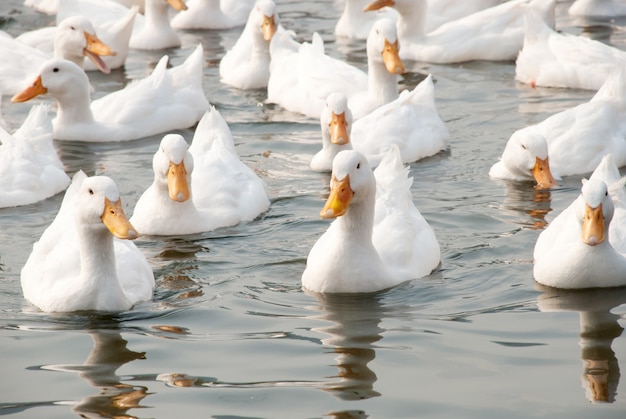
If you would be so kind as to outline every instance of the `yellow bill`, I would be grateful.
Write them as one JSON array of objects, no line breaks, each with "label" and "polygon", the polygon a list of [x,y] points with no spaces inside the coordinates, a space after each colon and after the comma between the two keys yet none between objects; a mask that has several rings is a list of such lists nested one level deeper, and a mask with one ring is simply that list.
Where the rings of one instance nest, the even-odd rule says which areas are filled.
[{"label": "yellow bill", "polygon": [[114,236],[120,239],[127,239],[132,240],[136,239],[139,235],[126,216],[122,207],[121,199],[119,199],[115,202],[111,202],[108,198],[105,197],[105,206],[104,211],[101,217],[103,223]]},{"label": "yellow bill", "polygon": [[349,175],[347,175],[339,182],[334,175],[331,182],[331,191],[325,205],[321,211],[320,216],[325,219],[335,218],[345,214],[352,200],[354,193],[350,187]]}]

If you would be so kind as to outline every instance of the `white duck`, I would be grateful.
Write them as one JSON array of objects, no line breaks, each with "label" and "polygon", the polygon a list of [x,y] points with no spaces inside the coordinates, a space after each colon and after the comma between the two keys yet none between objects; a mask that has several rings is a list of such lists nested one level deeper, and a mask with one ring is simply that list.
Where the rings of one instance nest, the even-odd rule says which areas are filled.
[{"label": "white duck", "polygon": [[222,83],[244,90],[266,88],[268,84],[270,61],[270,42],[280,23],[279,16],[276,12],[276,4],[271,0],[259,0],[250,11],[247,23],[240,36],[232,48],[228,50],[220,62],[219,71]]},{"label": "white duck", "polygon": [[[85,56],[94,62],[99,70],[105,73],[110,73],[110,68],[102,60],[101,56],[108,55],[115,55],[114,51],[97,37],[94,28],[88,19],[83,17],[72,17],[63,21],[54,35],[53,42],[53,57],[63,58],[72,61],[82,68]],[[0,66],[0,88],[4,94],[14,94],[24,89],[44,62],[52,56],[6,35],[0,37],[0,54],[5,58]]]},{"label": "white duck", "polygon": [[173,134],[165,135],[153,159],[154,182],[142,195],[136,205],[131,221],[143,234],[158,235],[167,235],[190,234],[209,231],[221,227],[234,225],[243,221],[250,221],[269,208],[269,203],[262,180],[240,160],[235,150],[230,130],[217,110],[213,108],[203,117],[197,129],[190,149],[181,135]]},{"label": "white duck", "polygon": [[431,31],[426,31],[425,22],[427,15],[427,0],[375,0],[367,9],[374,10],[379,7],[391,5],[399,12],[397,23],[398,27],[398,36],[401,45],[400,58],[435,63],[454,63],[475,60],[514,60],[522,46],[524,35],[524,16],[529,8],[537,8],[553,26],[555,0],[513,0],[480,11],[460,19],[448,22]]},{"label": "white duck", "polygon": [[590,17],[602,17],[606,18],[622,16],[626,16],[626,3],[622,0],[575,0],[568,9],[568,13],[573,16]]},{"label": "white duck", "polygon": [[[55,15],[59,12],[61,0],[25,0],[24,3],[25,6],[30,7],[42,13],[49,15]],[[117,2],[126,6],[130,8],[136,4],[139,8],[139,12],[143,14],[144,6],[144,0],[116,0]]]},{"label": "white duck", "polygon": [[[138,7],[132,7],[121,20],[105,22],[97,26],[96,30],[101,40],[113,50],[115,54],[101,57],[109,69],[116,69],[125,65],[129,50],[129,42],[132,31],[135,18],[138,12]],[[63,23],[62,21],[58,26],[54,26],[41,28],[21,34],[15,39],[25,44],[38,49],[46,53],[53,54],[54,46],[53,40]],[[96,64],[90,60],[85,60],[84,67],[86,71],[91,71],[99,69]],[[87,19],[81,15],[76,15],[65,19]],[[79,61],[74,62],[80,65]]]},{"label": "white duck", "polygon": [[0,126],[0,188],[3,192],[0,198],[0,208],[32,204],[52,196],[64,190],[69,185],[70,181],[53,145],[52,136],[52,126],[49,114],[49,106],[41,104],[33,107],[22,125],[12,136]]},{"label": "white duck", "polygon": [[88,178],[83,172],[78,172],[74,177],[55,219],[33,246],[33,250],[21,272],[21,281],[24,297],[42,310],[48,312],[65,312],[83,310],[120,311],[130,309],[136,302],[151,300],[155,282],[151,268],[143,255],[131,241],[139,236],[124,214],[118,189],[109,177],[97,176]]},{"label": "white duck", "polygon": [[550,168],[547,142],[544,136],[536,132],[522,133],[518,131],[511,136],[506,145],[500,160],[493,165],[489,172],[489,176],[496,179],[501,179],[517,181],[536,181],[536,189],[548,189],[558,184]]},{"label": "white duck", "polygon": [[297,44],[287,31],[277,31],[270,45],[271,60],[267,102],[276,103],[288,110],[302,113],[312,118],[319,119],[327,96],[331,93],[343,93],[347,98],[355,119],[398,97],[397,75],[405,72],[404,66],[398,55],[398,43],[394,22],[388,19],[383,19],[376,22],[370,32],[367,42],[368,74],[340,60],[325,55],[323,41],[315,32],[312,43]]},{"label": "white duck", "polygon": [[255,0],[192,0],[187,3],[188,8],[180,12],[173,17],[171,21],[171,26],[176,29],[212,29],[216,30],[234,28],[245,24],[251,9],[254,6]]},{"label": "white duck", "polygon": [[89,95],[89,84],[86,74],[75,64],[66,60],[53,59],[45,63],[33,85],[11,99],[15,102],[23,102],[41,94],[48,93],[56,99],[58,106],[57,116],[53,119],[54,138],[60,140],[69,140],[93,142],[114,141],[125,141],[149,136],[171,130],[187,128],[195,124],[208,108],[208,102],[203,92],[202,83],[203,49],[200,44],[191,55],[179,66],[166,70],[168,56],[161,58],[151,75],[144,79],[135,81],[121,90],[114,92],[92,102]]},{"label": "white duck", "polygon": [[[130,48],[150,50],[158,49],[173,48],[181,46],[181,39],[171,26],[168,13],[170,8],[179,11],[187,9],[184,0],[146,0],[144,14],[136,16],[131,37],[129,42]],[[111,22],[116,22],[123,19],[129,12],[128,8],[112,0],[74,0],[66,2],[61,2],[61,6],[57,15],[57,21],[66,17],[76,15],[88,16],[96,26]]]},{"label": "white duck", "polygon": [[[533,152],[528,137],[541,136],[547,143],[547,154],[549,158],[549,166],[556,177],[588,173],[592,172],[606,154],[610,154],[618,167],[626,166],[626,98],[623,94],[626,90],[626,70],[620,70],[610,74],[601,88],[590,101],[551,116],[542,122],[519,130],[514,133],[506,147],[500,165],[507,165],[511,171],[516,171],[509,162],[517,156],[519,162],[528,160],[520,157]],[[545,158],[543,149],[538,157]],[[499,169],[494,165],[494,174]],[[523,164],[518,169],[524,169]],[[501,175],[493,177],[506,177]],[[527,148],[523,149],[524,144]]]},{"label": "white duck", "polygon": [[449,131],[438,115],[434,98],[434,87],[431,74],[411,91],[406,90],[401,93],[399,98],[376,109],[353,123],[344,95],[330,94],[326,106],[322,114],[321,121],[323,148],[316,154],[311,162],[311,168],[315,170],[331,170],[333,157],[343,149],[354,149],[365,155],[372,167],[377,166],[392,144],[397,145],[404,163],[412,162],[435,154],[445,149],[448,145]]},{"label": "white duck", "polygon": [[546,25],[539,16],[534,13],[529,13],[526,18],[526,28],[523,46],[516,60],[516,80],[528,84],[532,87],[538,86],[570,88],[577,88],[595,90],[599,89],[611,73],[626,66],[626,52],[597,41],[578,36],[556,32]]},{"label": "white duck", "polygon": [[[626,190],[624,190],[624,180],[619,178],[619,173],[610,156],[606,156],[587,182],[583,180],[582,193],[573,203],[554,219],[538,237],[534,250],[534,279],[541,284],[556,288],[586,288],[626,286],[626,242],[624,232],[626,228]],[[613,238],[612,232],[622,232]]]},{"label": "white duck", "polygon": [[351,150],[352,146],[350,139],[350,135],[352,127],[353,119],[351,111],[347,104],[347,99],[344,94],[336,93],[332,93],[327,97],[325,105],[320,118],[320,124],[322,139],[322,149],[315,154],[310,163],[311,169],[319,171],[328,171],[332,170],[332,164],[335,157],[341,150]]},{"label": "white duck", "polygon": [[410,189],[412,178],[408,178],[408,168],[403,168],[398,149],[392,146],[389,154],[373,173],[364,155],[352,150],[341,151],[334,160],[330,195],[321,213],[322,218],[336,218],[325,233],[319,238],[308,255],[306,268],[302,276],[302,284],[305,289],[320,293],[348,293],[373,292],[391,287],[411,279],[429,275],[440,263],[440,248],[434,232],[413,204]]}]

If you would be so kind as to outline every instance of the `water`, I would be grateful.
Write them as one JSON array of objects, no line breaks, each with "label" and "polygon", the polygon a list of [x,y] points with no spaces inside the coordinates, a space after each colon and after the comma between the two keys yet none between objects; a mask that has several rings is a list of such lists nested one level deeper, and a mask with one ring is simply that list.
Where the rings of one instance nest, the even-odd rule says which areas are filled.
[{"label": "water", "polygon": [[[435,75],[438,108],[451,133],[450,150],[411,165],[414,202],[435,230],[442,247],[442,265],[431,275],[375,295],[321,299],[303,292],[299,285],[308,250],[329,224],[317,216],[327,193],[328,175],[310,171],[307,163],[320,146],[319,122],[262,103],[264,91],[242,92],[220,84],[217,65],[224,53],[237,39],[240,29],[219,32],[184,32],[182,48],[168,51],[173,65],[180,63],[199,41],[205,46],[205,93],[231,126],[241,158],[264,179],[272,202],[270,211],[254,222],[205,234],[137,242],[153,266],[158,285],[154,300],[114,316],[90,313],[42,314],[22,299],[18,276],[33,244],[55,216],[63,195],[29,206],[0,210],[0,331],[3,379],[0,383],[0,414],[18,418],[116,417],[306,418],[317,417],[352,418],[465,418],[590,417],[623,418],[626,412],[625,385],[618,365],[626,356],[626,342],[621,334],[626,310],[626,290],[555,294],[539,288],[532,277],[532,248],[541,229],[579,194],[580,177],[566,178],[551,192],[534,192],[532,185],[493,181],[486,176],[513,131],[588,100],[594,92],[531,88],[514,82],[514,63],[470,63],[446,66],[410,62],[401,87],[413,87],[430,72]],[[56,143],[69,174],[79,169],[115,178],[128,214],[144,189],[152,182],[151,160],[161,135],[123,144]],[[334,42],[333,29],[340,12],[331,1],[308,2],[294,0],[277,2],[283,25],[297,30],[301,40],[309,40],[313,31],[321,32],[330,54],[364,68],[364,43]],[[625,20],[583,22],[567,17],[568,1],[558,3],[557,27],[626,48]],[[107,76],[89,73],[98,97],[150,72],[163,52],[136,52],[126,67]],[[53,21],[22,6],[20,0],[10,0],[0,5],[5,29],[15,35]],[[1,110],[11,128],[19,127],[32,103],[10,104],[6,96]],[[591,403],[590,382],[604,383],[610,403]],[[192,129],[180,132],[191,140]]]}]

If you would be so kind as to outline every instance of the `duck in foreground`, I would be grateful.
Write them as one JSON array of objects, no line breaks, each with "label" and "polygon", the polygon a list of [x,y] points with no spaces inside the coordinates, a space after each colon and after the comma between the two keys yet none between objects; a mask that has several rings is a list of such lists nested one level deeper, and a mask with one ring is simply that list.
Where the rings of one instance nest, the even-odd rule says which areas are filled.
[{"label": "duck in foreground", "polygon": [[0,208],[32,204],[52,196],[64,190],[70,183],[70,179],[64,171],[64,167],[53,145],[51,120],[49,114],[49,105],[41,104],[33,106],[21,127],[12,136],[0,126],[0,191]]},{"label": "duck in foreground", "polygon": [[117,91],[91,102],[89,81],[84,71],[75,64],[67,60],[53,59],[46,62],[39,71],[39,75],[31,86],[12,98],[12,102],[24,102],[42,94],[48,93],[57,100],[58,108],[57,115],[53,120],[54,139],[92,142],[123,141],[136,139],[176,129],[182,129],[194,125],[208,109],[208,102],[203,92],[202,83],[203,51],[200,44],[194,52],[179,66],[167,69],[168,56],[163,56],[150,76],[127,85],[124,89]]},{"label": "duck in foreground", "polygon": [[583,180],[581,195],[549,224],[547,228],[539,235],[534,250],[534,276],[536,281],[546,286],[569,289],[626,286],[626,191],[624,187],[624,179],[620,179],[619,171],[613,162],[611,156],[606,156],[588,180]]},{"label": "duck in foreground", "polygon": [[392,287],[409,280],[430,274],[440,264],[440,247],[433,230],[412,203],[411,189],[412,178],[408,178],[408,168],[403,167],[398,148],[393,146],[374,173],[362,154],[352,150],[341,151],[334,159],[330,195],[321,213],[322,218],[335,220],[315,244],[308,255],[306,268],[302,276],[302,284],[305,289],[319,293],[350,293],[373,292]]},{"label": "duck in foreground", "polygon": [[162,140],[160,146],[153,159],[154,182],[142,195],[136,205],[131,221],[143,234],[156,235],[170,235],[191,234],[209,231],[220,227],[231,226],[243,221],[251,221],[270,207],[263,182],[255,173],[240,160],[235,150],[233,140],[227,125],[217,110],[213,107],[199,123],[190,149],[182,136],[175,134],[166,135]]},{"label": "duck in foreground", "polygon": [[83,310],[116,311],[129,310],[136,302],[151,300],[155,283],[152,270],[144,256],[130,240],[137,238],[138,233],[125,217],[117,187],[112,179],[102,176],[88,177],[80,170],[75,175],[55,219],[33,246],[33,250],[21,272],[21,284],[25,298],[43,311],[50,312],[65,312]]}]

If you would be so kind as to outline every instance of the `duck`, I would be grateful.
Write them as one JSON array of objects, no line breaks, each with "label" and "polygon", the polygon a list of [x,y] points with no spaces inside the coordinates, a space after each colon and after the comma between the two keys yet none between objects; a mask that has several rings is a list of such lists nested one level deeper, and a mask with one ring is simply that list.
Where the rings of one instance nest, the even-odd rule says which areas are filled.
[{"label": "duck", "polygon": [[52,125],[49,113],[50,106],[46,104],[39,104],[32,107],[21,127],[12,135],[0,126],[0,187],[3,192],[0,198],[0,208],[12,207],[32,204],[53,196],[67,188],[70,183],[70,179],[53,145]]},{"label": "duck", "polygon": [[410,163],[435,154],[447,148],[449,143],[449,131],[439,116],[434,99],[434,87],[432,75],[428,76],[411,91],[405,89],[397,99],[382,106],[353,122],[345,96],[336,93],[330,94],[320,120],[322,133],[322,149],[313,158],[310,165],[312,169],[322,171],[331,171],[333,157],[343,149],[354,149],[365,155],[372,167],[377,167],[392,143],[399,148],[403,163]]},{"label": "duck", "polygon": [[325,55],[323,39],[315,32],[311,43],[300,44],[293,40],[291,32],[285,31],[277,31],[270,44],[270,74],[267,90],[267,103],[275,103],[290,111],[298,112],[319,120],[327,96],[333,92],[343,93],[348,99],[348,104],[355,118],[365,115],[377,107],[398,98],[397,77],[405,72],[404,64],[398,55],[398,41],[394,22],[388,19],[381,19],[375,23],[370,32],[367,42],[368,74],[344,61]]},{"label": "duck", "polygon": [[[510,173],[524,171],[527,178],[532,153],[543,159],[549,157],[549,166],[556,177],[590,173],[595,169],[606,154],[610,154],[618,167],[626,166],[626,122],[626,99],[623,94],[626,89],[626,70],[620,69],[610,74],[603,85],[589,101],[558,113],[537,124],[516,131],[511,137],[500,162],[492,167],[493,177],[512,178],[506,175],[505,165]],[[532,145],[535,137],[542,137],[547,145],[540,148]],[[515,169],[515,160],[519,163]]]},{"label": "duck", "polygon": [[219,74],[222,83],[244,90],[267,88],[269,78],[270,56],[269,47],[272,38],[280,24],[280,20],[275,3],[271,0],[259,0],[250,11],[246,25],[233,47],[227,51],[220,61],[219,68]]},{"label": "duck", "polygon": [[[176,11],[187,10],[185,0],[145,0],[145,10],[143,15],[137,15],[134,21],[133,28],[129,43],[130,49],[155,50],[181,47],[181,38],[171,26],[168,12],[170,8]],[[89,16],[97,27],[105,23],[116,22],[124,18],[129,12],[129,8],[112,0],[75,0],[70,2],[61,2],[57,17],[57,21],[66,17],[76,15]]]},{"label": "duck", "polygon": [[117,186],[111,178],[104,176],[88,176],[79,170],[73,177],[57,215],[36,243],[21,271],[21,284],[24,298],[44,312],[69,312],[87,310],[114,312],[130,310],[137,302],[151,300],[155,284],[153,272],[145,257],[132,241],[138,237],[138,232],[129,222],[125,215]]},{"label": "duck", "polygon": [[[134,21],[138,13],[139,8],[136,6],[129,9],[127,13],[119,20],[106,22],[95,27],[100,39],[116,53],[113,54],[100,57],[110,71],[124,66],[129,52],[129,43],[133,28]],[[63,21],[57,26],[52,26],[40,28],[32,31],[25,32],[14,38],[19,42],[40,50],[52,56],[54,47],[52,40],[55,38],[57,32],[63,24]],[[84,60],[84,67],[85,71],[92,71],[99,70],[98,65],[90,60]],[[76,15],[66,19],[76,19],[74,18],[87,19],[81,15]],[[74,62],[80,65],[79,61]]]},{"label": "duck", "polygon": [[461,2],[454,0],[428,0],[427,16],[425,24],[425,30],[429,32],[448,22],[457,20],[497,5],[503,2],[500,0],[472,0]]},{"label": "duck", "polygon": [[[55,15],[59,12],[61,0],[25,0],[24,5],[33,9],[37,11],[51,16]],[[144,0],[114,0],[117,2],[126,6],[130,8],[130,7],[137,5],[140,13],[144,13]]]},{"label": "duck", "polygon": [[[76,16],[64,20],[60,25],[53,38],[53,56],[73,61],[82,69],[86,57],[96,65],[97,69],[106,74],[110,73],[110,69],[100,56],[113,55],[117,53],[98,38],[92,24],[87,18]],[[4,94],[14,95],[28,86],[29,79],[43,63],[53,57],[48,54],[25,44],[5,34],[0,37],[0,53],[5,59],[0,67],[0,88]]]},{"label": "duck", "polygon": [[353,121],[352,112],[348,106],[346,96],[340,93],[331,93],[326,99],[325,106],[320,118],[320,123],[322,139],[322,149],[317,152],[313,157],[310,163],[310,168],[317,171],[331,171],[334,158],[341,150],[352,150],[352,144],[350,141],[350,135]]},{"label": "duck", "polygon": [[611,18],[615,17],[626,16],[626,3],[622,0],[575,0],[568,9],[568,13],[572,16],[585,17],[596,17]]},{"label": "duck", "polygon": [[[549,287],[567,289],[600,288],[626,286],[626,233],[626,192],[624,188],[625,179],[621,179],[618,169],[611,156],[606,155],[588,180],[583,179],[581,193],[574,202],[559,214],[538,237],[533,252],[534,263],[533,274],[536,282]],[[623,232],[613,236],[612,232]]]},{"label": "duck", "polygon": [[46,92],[56,100],[58,107],[57,114],[53,121],[54,139],[90,142],[116,142],[137,139],[176,129],[182,129],[194,125],[208,109],[208,102],[203,92],[202,83],[203,49],[199,44],[181,65],[167,69],[168,55],[161,58],[149,77],[129,83],[125,88],[106,95],[92,102],[89,93],[90,86],[86,74],[75,64],[69,61],[60,59],[51,59],[42,66],[36,79],[31,86],[12,98],[12,102],[24,102]]},{"label": "duck", "polygon": [[533,86],[598,90],[610,74],[626,65],[626,52],[598,41],[579,36],[556,32],[544,23],[542,19],[535,13],[530,12],[525,19],[525,35],[523,45],[516,60],[515,73],[515,80]]},{"label": "duck", "polygon": [[442,64],[456,63],[474,60],[505,61],[514,61],[522,46],[524,35],[524,16],[529,9],[537,8],[549,23],[554,27],[554,16],[555,0],[511,0],[444,24],[431,31],[427,31],[425,24],[428,4],[427,0],[376,0],[368,6],[366,10],[376,10],[380,7],[391,5],[398,11],[398,37],[401,45],[400,56],[403,60],[411,60]]},{"label": "duck", "polygon": [[268,210],[270,203],[265,191],[264,183],[253,171],[240,160],[235,150],[232,136],[225,121],[213,106],[203,117],[198,126],[190,147],[181,135],[171,134],[164,136],[153,159],[154,182],[141,196],[137,202],[130,221],[142,234],[155,235],[180,235],[200,233],[252,220],[262,213]]},{"label": "duck", "polygon": [[316,293],[364,293],[381,291],[396,286],[409,280],[429,275],[440,264],[440,247],[434,232],[413,204],[411,193],[412,178],[408,178],[408,168],[404,167],[398,148],[392,146],[380,165],[373,171],[364,155],[354,150],[343,150],[334,158],[330,194],[320,214],[323,219],[335,219],[326,231],[311,248],[301,280],[304,290]]},{"label": "duck", "polygon": [[500,158],[490,169],[488,174],[491,178],[515,181],[519,182],[528,181],[536,181],[535,188],[542,191],[559,185],[550,167],[550,162],[548,152],[548,144],[545,137],[539,133],[535,132],[530,132],[526,134],[517,131],[510,137]]},{"label": "duck", "polygon": [[172,28],[177,29],[204,29],[219,30],[232,28],[242,26],[246,23],[250,10],[255,5],[255,0],[192,0],[187,3],[188,8],[179,12],[172,18],[171,23]]},{"label": "duck", "polygon": [[374,12],[365,13],[364,9],[372,0],[345,0],[342,12],[335,26],[334,33],[336,37],[340,37],[357,40],[366,40],[372,27],[377,20],[387,18],[395,21],[397,18],[397,12],[392,8],[388,7],[384,7]]}]

